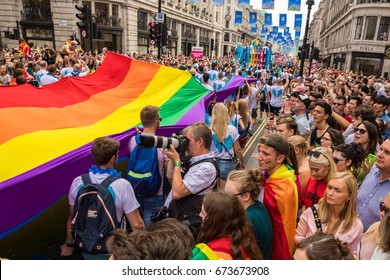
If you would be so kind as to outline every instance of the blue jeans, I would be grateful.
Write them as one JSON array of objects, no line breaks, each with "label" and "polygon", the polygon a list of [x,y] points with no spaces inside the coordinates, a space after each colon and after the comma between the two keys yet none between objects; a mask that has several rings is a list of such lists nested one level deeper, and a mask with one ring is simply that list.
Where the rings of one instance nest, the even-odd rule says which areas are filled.
[{"label": "blue jeans", "polygon": [[152,223],[150,217],[150,216],[163,206],[164,202],[164,198],[163,195],[155,195],[157,196],[149,197],[143,197],[137,196],[137,199],[140,205],[140,213],[146,226],[151,225]]},{"label": "blue jeans", "polygon": [[221,179],[226,181],[229,173],[234,170],[234,164],[232,160],[226,160],[218,159],[217,157],[217,163],[219,168],[220,174],[219,176]]}]

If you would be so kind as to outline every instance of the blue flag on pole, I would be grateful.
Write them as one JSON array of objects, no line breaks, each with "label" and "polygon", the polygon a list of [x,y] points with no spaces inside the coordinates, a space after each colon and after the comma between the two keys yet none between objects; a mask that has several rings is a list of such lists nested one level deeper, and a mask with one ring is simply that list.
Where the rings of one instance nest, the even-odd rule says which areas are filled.
[{"label": "blue flag on pole", "polygon": [[237,25],[242,25],[242,11],[235,11],[235,19],[234,24]]},{"label": "blue flag on pole", "polygon": [[249,8],[250,4],[250,0],[238,0],[238,3],[237,3],[239,7],[242,7]]},{"label": "blue flag on pole", "polygon": [[287,14],[280,14],[279,17],[279,28],[284,29],[286,27],[287,21]]},{"label": "blue flag on pole", "polygon": [[288,3],[288,11],[300,11],[301,5],[301,0],[289,0]]},{"label": "blue flag on pole", "polygon": [[249,25],[253,26],[257,24],[257,13],[255,12],[250,12],[250,16]]},{"label": "blue flag on pole", "polygon": [[264,26],[272,26],[272,13],[265,13],[264,16]]},{"label": "blue flag on pole", "polygon": [[299,31],[301,31],[302,21],[302,14],[295,14],[294,25],[294,30]]},{"label": "blue flag on pole", "polygon": [[251,26],[251,33],[257,34],[255,33],[257,33],[257,26],[255,25],[256,26]]},{"label": "blue flag on pole", "polygon": [[274,8],[274,2],[276,1],[272,0],[263,0],[262,3],[262,9],[264,9],[273,10]]}]

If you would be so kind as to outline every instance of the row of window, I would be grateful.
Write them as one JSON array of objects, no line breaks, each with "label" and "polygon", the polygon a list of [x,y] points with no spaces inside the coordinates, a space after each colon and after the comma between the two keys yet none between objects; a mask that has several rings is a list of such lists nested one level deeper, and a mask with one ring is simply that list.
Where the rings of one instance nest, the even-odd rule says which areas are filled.
[{"label": "row of window", "polygon": [[357,18],[356,29],[354,39],[357,40],[363,39],[364,40],[374,40],[376,34],[376,40],[383,41],[387,41],[389,32],[390,22],[390,17],[382,17],[381,16],[379,26],[377,31],[378,16],[369,16],[365,17],[361,16]]}]

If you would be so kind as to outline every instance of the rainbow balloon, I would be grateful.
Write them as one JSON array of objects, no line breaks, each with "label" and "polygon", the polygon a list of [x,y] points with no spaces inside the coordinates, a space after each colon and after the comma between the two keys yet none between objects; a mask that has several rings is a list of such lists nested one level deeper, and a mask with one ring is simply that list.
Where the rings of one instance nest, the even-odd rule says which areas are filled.
[{"label": "rainbow balloon", "polygon": [[[51,206],[66,194],[74,177],[86,172],[92,164],[90,153],[91,142],[96,138],[109,135],[121,141],[120,157],[126,157],[128,140],[135,134],[134,127],[140,125],[140,110],[147,105],[159,106],[162,119],[162,126],[156,134],[167,136],[179,131],[187,125],[197,121],[204,121],[205,109],[209,101],[213,99],[214,93],[207,90],[187,72],[159,65],[136,60],[114,53],[109,53],[101,67],[91,75],[84,77],[65,78],[58,82],[39,89],[28,85],[22,85],[10,87],[1,87],[0,92],[0,230],[0,239],[11,233],[30,221]],[[218,93],[217,100],[222,100],[237,89],[245,81],[240,77],[235,77],[224,90]]]}]

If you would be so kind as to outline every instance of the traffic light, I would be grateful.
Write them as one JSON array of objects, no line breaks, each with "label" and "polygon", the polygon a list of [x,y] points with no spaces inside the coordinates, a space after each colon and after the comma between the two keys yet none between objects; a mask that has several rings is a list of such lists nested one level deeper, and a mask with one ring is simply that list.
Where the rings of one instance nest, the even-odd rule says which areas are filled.
[{"label": "traffic light", "polygon": [[[76,24],[79,28],[84,30],[88,30],[91,17],[91,14],[90,9],[88,6],[80,5],[75,5],[75,8],[81,13],[77,13],[76,16],[82,22],[77,22]],[[88,35],[88,32],[87,33]]]},{"label": "traffic light", "polygon": [[162,37],[161,42],[162,42],[162,46],[168,46],[168,29],[167,24],[163,23],[165,24],[162,24],[162,31],[161,33]]},{"label": "traffic light", "polygon": [[305,59],[309,59],[310,57],[310,43],[308,44],[306,44],[305,53]]},{"label": "traffic light", "polygon": [[149,25],[149,38],[152,40],[157,40],[157,24],[154,22],[150,22]]},{"label": "traffic light", "polygon": [[302,46],[299,46],[298,51],[298,58],[301,59],[302,59]]}]

